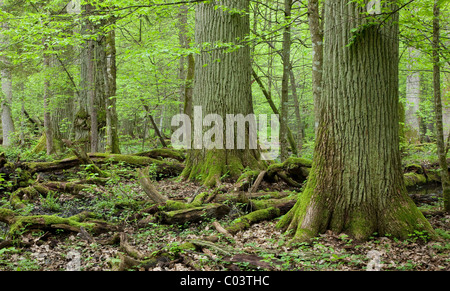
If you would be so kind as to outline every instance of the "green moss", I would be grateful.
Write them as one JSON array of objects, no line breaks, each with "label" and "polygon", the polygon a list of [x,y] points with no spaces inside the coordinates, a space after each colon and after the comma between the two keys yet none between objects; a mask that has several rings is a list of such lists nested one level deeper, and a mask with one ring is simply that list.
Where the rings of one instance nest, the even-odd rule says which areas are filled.
[{"label": "green moss", "polygon": [[275,172],[282,168],[282,165],[284,164],[280,163],[275,163],[270,165],[269,164],[267,171],[269,173]]},{"label": "green moss", "polygon": [[203,192],[195,196],[194,200],[189,204],[193,206],[196,207],[197,207],[203,204],[203,203],[208,196],[209,194],[209,192]]},{"label": "green moss", "polygon": [[151,149],[153,150],[142,152],[135,155],[140,156],[154,157],[168,158],[172,158],[181,161],[185,160],[185,155],[181,152],[176,150],[168,149]]},{"label": "green moss", "polygon": [[314,172],[308,177],[308,181],[304,191],[299,195],[296,203],[292,209],[285,215],[281,218],[277,224],[277,228],[296,231],[297,227],[301,222],[306,212],[307,207],[310,203],[316,184],[316,178]]},{"label": "green moss", "polygon": [[9,209],[4,208],[0,208],[0,217],[2,221],[12,221],[16,215],[14,211]]},{"label": "green moss", "polygon": [[37,154],[45,150],[46,148],[46,134],[44,133],[39,139],[37,143],[33,148],[31,151],[32,154]]},{"label": "green moss", "polygon": [[404,173],[405,185],[408,187],[423,184],[427,183],[427,179],[423,174],[419,174],[414,172]]},{"label": "green moss", "polygon": [[265,220],[271,219],[280,215],[280,210],[272,207],[264,209],[254,211],[248,214],[234,220],[229,227],[225,229],[232,234],[236,233],[243,230],[247,229],[253,224]]},{"label": "green moss", "polygon": [[273,207],[278,204],[286,202],[293,200],[292,199],[288,197],[284,197],[286,198],[276,199],[262,199],[260,200],[252,199],[252,206],[257,210],[264,209],[268,208]]},{"label": "green moss", "polygon": [[312,165],[312,160],[307,159],[299,157],[290,157],[283,162],[283,166],[287,168],[289,168],[293,166],[297,167],[300,166],[307,167],[311,167]]},{"label": "green moss", "polygon": [[436,234],[428,221],[417,207],[413,201],[408,196],[404,201],[397,203],[389,205],[390,209],[386,212],[387,220],[390,221],[386,225],[387,230],[384,230],[385,233],[388,233],[397,238],[402,239],[408,239],[410,235],[416,232],[427,232],[431,238],[436,238]]},{"label": "green moss", "polygon": [[171,200],[167,200],[166,203],[165,208],[167,211],[171,211],[182,210],[196,207],[194,205],[178,201]]},{"label": "green moss", "polygon": [[440,182],[441,180],[441,179],[440,175],[439,170],[432,169],[428,169],[427,172],[427,182]]},{"label": "green moss", "polygon": [[[206,159],[204,163],[201,168],[201,175],[203,178],[202,182],[204,186],[211,187],[215,186],[219,182],[221,177],[226,173],[227,173],[226,168],[226,159],[225,150],[214,150],[212,151],[208,151],[206,155]],[[235,166],[231,166],[232,169]]]},{"label": "green moss", "polygon": [[238,183],[244,180],[247,181],[252,181],[256,179],[260,172],[261,171],[256,170],[252,170],[250,171],[246,171],[238,178],[237,183]]},{"label": "green moss", "polygon": [[344,231],[357,240],[365,240],[370,237],[377,228],[376,224],[376,220],[368,215],[365,211],[359,209],[355,209],[352,213],[348,224],[344,226]]},{"label": "green moss", "polygon": [[25,207],[27,202],[22,200],[22,199],[25,195],[29,199],[31,199],[39,196],[39,192],[36,190],[34,186],[31,186],[27,187],[18,189],[11,194],[10,198],[10,202],[11,206],[15,209],[21,209]]},{"label": "green moss", "polygon": [[243,190],[247,190],[256,179],[260,172],[261,171],[256,170],[253,170],[249,171],[245,171],[245,172],[241,174],[236,183],[238,189]]},{"label": "green moss", "polygon": [[186,166],[181,174],[183,178],[199,182],[208,187],[212,187],[214,186],[223,179],[238,180],[241,175],[244,171],[246,167],[251,170],[262,169],[266,168],[264,161],[258,161],[254,156],[251,151],[242,151],[219,149],[215,149],[204,151],[196,150],[191,150],[186,160]]},{"label": "green moss", "polygon": [[189,242],[186,242],[182,244],[179,247],[180,249],[185,250],[191,250],[195,251],[197,249],[195,245],[193,243]]}]

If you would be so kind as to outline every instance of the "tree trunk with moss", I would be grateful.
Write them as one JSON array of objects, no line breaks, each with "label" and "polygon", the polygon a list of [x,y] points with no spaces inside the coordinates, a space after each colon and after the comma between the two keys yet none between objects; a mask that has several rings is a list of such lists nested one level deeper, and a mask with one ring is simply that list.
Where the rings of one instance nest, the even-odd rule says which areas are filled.
[{"label": "tree trunk with moss", "polygon": [[[306,187],[293,209],[280,220],[278,226],[294,232],[294,241],[308,240],[313,237],[328,230],[338,233],[345,233],[359,240],[366,240],[375,232],[381,235],[389,234],[399,238],[405,238],[416,230],[427,231],[433,233],[431,226],[407,194],[402,172],[399,148],[398,79],[398,14],[395,13],[381,25],[370,25],[368,21],[376,21],[362,16],[366,9],[354,2],[349,4],[347,0],[337,0],[326,4],[325,17],[324,74],[323,79],[324,91],[320,101],[320,116],[313,163]],[[380,21],[387,16],[382,15]]]},{"label": "tree trunk with moss", "polygon": [[[201,53],[195,57],[195,80],[193,96],[194,114],[194,144],[187,157],[185,170],[182,175],[192,180],[200,180],[204,185],[211,186],[216,185],[222,176],[226,175],[237,179],[246,167],[255,169],[261,167],[258,150],[250,149],[247,140],[243,149],[238,149],[236,143],[238,128],[234,125],[234,147],[227,146],[226,124],[225,119],[227,114],[235,116],[239,114],[245,117],[253,113],[251,90],[251,76],[250,49],[248,45],[243,42],[250,31],[248,11],[249,0],[237,1],[226,0],[198,4],[196,8],[196,26],[195,37],[197,45],[201,48]],[[201,136],[203,122],[196,124],[195,119],[204,120],[196,115],[195,106],[200,108],[204,117],[210,114],[216,114],[223,122],[223,129],[211,136],[213,147],[205,148],[204,140],[200,141],[195,138]],[[249,129],[249,123],[245,122],[246,134]],[[232,43],[231,47],[227,45],[222,45]],[[215,127],[218,124],[209,124]]]},{"label": "tree trunk with moss", "polygon": [[440,74],[441,76],[440,59],[440,3],[436,0],[435,1],[433,11],[433,78],[434,98],[436,122],[436,137],[437,149],[441,171],[441,179],[443,191],[444,205],[445,211],[450,212],[450,180],[446,156],[444,139],[443,120],[443,112],[441,96],[441,81]]}]

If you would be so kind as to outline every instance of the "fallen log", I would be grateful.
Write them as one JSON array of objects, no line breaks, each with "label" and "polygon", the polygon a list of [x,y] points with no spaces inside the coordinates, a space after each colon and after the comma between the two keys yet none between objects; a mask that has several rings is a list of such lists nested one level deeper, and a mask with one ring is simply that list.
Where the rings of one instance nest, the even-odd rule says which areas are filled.
[{"label": "fallen log", "polygon": [[232,235],[234,235],[239,232],[245,230],[249,228],[254,224],[259,222],[273,219],[287,213],[295,204],[296,200],[289,200],[289,201],[277,204],[271,207],[266,208],[253,211],[246,215],[240,217],[234,220],[229,226],[224,229]]},{"label": "fallen log", "polygon": [[[263,180],[270,183],[282,180],[290,186],[297,188],[301,188],[306,180],[312,165],[312,161],[304,158],[290,157],[283,162],[270,165],[264,175]],[[427,167],[417,164],[410,164],[405,166],[403,170],[404,174],[405,185],[409,187],[431,183],[440,183],[440,175],[438,170],[434,167]],[[235,190],[238,191],[245,191],[255,184],[258,177],[258,175],[262,173],[258,171],[250,171],[243,173],[236,183]]]},{"label": "fallen log", "polygon": [[[35,183],[27,187],[20,188],[14,191],[10,196],[10,203],[14,209],[20,209],[25,207],[27,202],[39,197],[41,195],[45,197],[52,192],[61,193],[67,193],[75,196],[79,196],[80,192],[84,190],[92,188],[92,184],[81,184],[84,183],[92,183],[92,181],[86,180],[69,182],[57,181],[50,181],[39,183]],[[96,182],[100,182],[103,183],[103,179]]]},{"label": "fallen log", "polygon": [[309,171],[312,165],[312,161],[302,158],[291,157],[287,159],[282,163],[273,164],[269,166],[267,170],[267,181],[274,181],[276,176],[280,178],[284,181],[289,185],[294,187],[301,188],[302,184],[307,178],[309,174]]},{"label": "fallen log", "polygon": [[139,260],[125,254],[119,253],[118,255],[119,259],[119,263],[113,263],[111,269],[114,271],[118,271],[141,270],[148,270],[157,266],[160,265],[169,263],[171,260],[168,253],[164,253],[157,257],[153,256],[147,259]]},{"label": "fallen log", "polygon": [[238,203],[247,203],[251,200],[277,199],[285,198],[293,193],[291,192],[263,192],[249,193],[242,191],[237,192],[225,193],[217,195],[213,201],[217,203],[231,202]]},{"label": "fallen log", "polygon": [[263,221],[272,219],[280,216],[281,214],[280,209],[273,207],[268,208],[254,211],[248,214],[238,218],[233,221],[230,226],[226,227],[226,231],[233,235],[241,231],[248,229],[253,224]]},{"label": "fallen log", "polygon": [[169,158],[177,160],[182,163],[186,158],[184,154],[180,151],[168,149],[153,149],[148,151],[142,152],[135,154],[137,156],[143,156],[155,159],[162,159]]},{"label": "fallen log", "polygon": [[107,178],[110,176],[107,172],[101,170],[89,157],[81,146],[76,146],[71,142],[67,140],[63,139],[62,142],[64,142],[71,150],[79,160],[80,160],[81,164],[87,165],[86,168],[87,171],[100,177]]},{"label": "fallen log", "polygon": [[[128,165],[137,167],[154,166],[152,170],[157,178],[170,177],[178,176],[184,168],[184,165],[178,162],[160,160],[142,156],[101,153],[95,153],[93,154],[87,154],[87,155],[93,163],[104,164],[109,162],[116,163],[123,163]],[[31,174],[42,172],[43,173],[69,169],[84,164],[81,160],[76,157],[70,157],[65,159],[48,162],[22,162],[13,166],[16,168],[21,168]]]},{"label": "fallen log", "polygon": [[120,228],[116,226],[101,220],[91,219],[93,215],[91,213],[85,212],[66,218],[53,215],[38,215],[24,216],[18,215],[13,211],[8,209],[0,208],[0,221],[6,223],[10,226],[9,230],[7,234],[10,237],[15,237],[36,229],[52,231],[58,229],[74,232],[82,232],[81,228],[83,228],[91,233],[96,234],[112,231],[116,231]]},{"label": "fallen log", "polygon": [[219,219],[223,217],[230,212],[230,207],[226,206],[228,205],[214,203],[212,204],[208,204],[197,207],[165,212],[165,211],[159,213],[159,219],[161,223],[168,224],[183,224],[189,222],[195,223],[205,219],[206,218],[214,218]]}]

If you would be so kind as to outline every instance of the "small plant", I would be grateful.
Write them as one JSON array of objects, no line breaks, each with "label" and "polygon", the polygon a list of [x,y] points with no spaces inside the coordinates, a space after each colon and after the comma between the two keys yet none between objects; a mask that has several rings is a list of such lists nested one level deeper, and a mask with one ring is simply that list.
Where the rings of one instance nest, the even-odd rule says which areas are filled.
[{"label": "small plant", "polygon": [[4,190],[8,189],[13,186],[13,185],[12,181],[9,181],[4,178],[5,174],[4,173],[0,173],[0,190]]},{"label": "small plant", "polygon": [[430,235],[427,231],[415,230],[413,230],[415,231],[407,236],[411,237],[408,239],[413,242],[422,241],[420,242],[426,243],[430,240],[431,236]]},{"label": "small plant", "polygon": [[173,255],[176,256],[180,254],[184,253],[184,249],[180,247],[180,243],[178,242],[173,242],[169,244],[168,245],[168,252]]},{"label": "small plant", "polygon": [[347,246],[350,246],[352,244],[353,240],[354,239],[351,239],[348,235],[344,234],[343,234],[339,236],[339,239],[343,241]]},{"label": "small plant", "polygon": [[43,208],[53,212],[57,212],[61,210],[61,206],[59,202],[59,197],[58,197],[56,192],[52,191],[50,191],[45,197],[41,195],[40,198],[41,204]]}]

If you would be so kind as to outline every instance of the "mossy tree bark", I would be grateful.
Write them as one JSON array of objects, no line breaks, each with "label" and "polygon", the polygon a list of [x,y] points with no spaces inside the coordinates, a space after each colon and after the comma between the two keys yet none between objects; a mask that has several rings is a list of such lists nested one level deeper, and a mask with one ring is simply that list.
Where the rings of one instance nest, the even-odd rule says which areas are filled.
[{"label": "mossy tree bark", "polygon": [[[259,151],[250,149],[247,140],[244,149],[237,149],[236,144],[237,129],[234,130],[235,149],[227,148],[226,124],[225,119],[227,114],[235,116],[241,114],[245,117],[253,113],[251,90],[251,74],[250,47],[244,42],[250,31],[248,11],[249,5],[249,0],[238,1],[226,0],[198,4],[196,8],[196,26],[195,37],[197,45],[201,48],[201,53],[196,56],[195,64],[195,81],[193,94],[194,116],[194,130],[199,130],[195,123],[195,106],[201,106],[203,118],[212,113],[222,119],[224,125],[220,132],[216,132],[211,139],[216,146],[208,148],[202,146],[194,145],[188,154],[185,169],[182,175],[187,178],[201,181],[204,185],[211,186],[216,184],[224,174],[237,179],[245,168],[260,168]],[[246,133],[249,129],[249,123],[245,122]],[[196,134],[193,139],[195,142]],[[203,123],[198,126],[202,127]]]},{"label": "mossy tree bark", "polygon": [[[408,238],[408,234],[418,229],[433,233],[431,226],[407,194],[402,172],[399,148],[398,79],[398,14],[394,13],[380,25],[370,25],[368,17],[362,17],[366,9],[354,2],[350,3],[346,0],[338,0],[327,3],[325,10],[325,30],[323,92],[320,102],[320,116],[313,163],[306,187],[293,209],[280,220],[277,226],[294,231],[294,241],[304,241],[328,230],[338,233],[346,233],[358,240],[365,240],[376,232],[382,235],[388,234],[400,238]],[[387,16],[380,16],[382,21]]]}]

